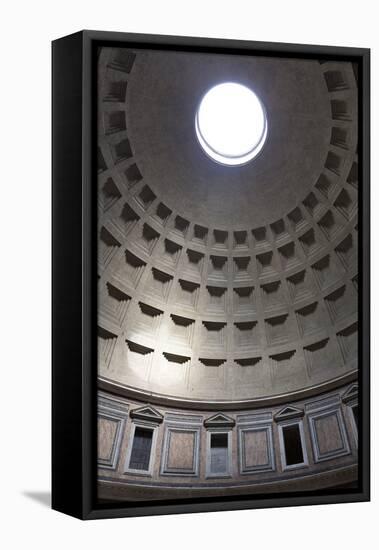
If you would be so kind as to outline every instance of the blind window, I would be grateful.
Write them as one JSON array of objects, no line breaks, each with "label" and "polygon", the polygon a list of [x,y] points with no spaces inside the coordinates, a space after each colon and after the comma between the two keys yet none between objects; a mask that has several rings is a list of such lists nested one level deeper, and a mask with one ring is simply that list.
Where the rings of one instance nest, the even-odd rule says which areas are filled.
[{"label": "blind window", "polygon": [[134,437],[129,467],[130,469],[141,470],[148,470],[149,466],[152,442],[153,431],[145,428],[136,427]]},{"label": "blind window", "polygon": [[212,474],[224,474],[228,472],[228,434],[211,434],[210,452],[211,458],[210,465],[210,469]]}]

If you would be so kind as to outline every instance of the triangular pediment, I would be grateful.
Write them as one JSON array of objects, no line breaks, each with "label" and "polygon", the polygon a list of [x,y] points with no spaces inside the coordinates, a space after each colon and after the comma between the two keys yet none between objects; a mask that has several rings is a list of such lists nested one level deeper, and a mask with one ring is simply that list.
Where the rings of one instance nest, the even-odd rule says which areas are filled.
[{"label": "triangular pediment", "polygon": [[342,402],[347,403],[355,399],[357,399],[358,395],[358,383],[353,383],[342,396]]},{"label": "triangular pediment", "polygon": [[295,418],[300,418],[304,416],[304,410],[301,409],[296,407],[291,406],[287,406],[282,409],[275,415],[274,416],[274,420],[277,421],[285,420]]},{"label": "triangular pediment", "polygon": [[149,405],[146,405],[130,411],[130,417],[151,422],[160,423],[163,421],[163,416],[153,407]]},{"label": "triangular pediment", "polygon": [[235,420],[232,418],[222,413],[217,413],[215,414],[204,421],[204,426],[207,427],[233,427],[235,424]]}]

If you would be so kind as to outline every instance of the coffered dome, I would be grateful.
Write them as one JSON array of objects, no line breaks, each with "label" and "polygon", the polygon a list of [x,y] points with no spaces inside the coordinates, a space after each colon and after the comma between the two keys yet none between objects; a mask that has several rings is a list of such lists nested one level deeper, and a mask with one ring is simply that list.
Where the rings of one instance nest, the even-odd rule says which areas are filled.
[{"label": "coffered dome", "polygon": [[[357,368],[357,88],[352,64],[310,60],[215,56],[140,50],[132,54],[129,50],[105,48],[99,58],[99,136],[98,140],[99,222],[98,272],[99,276],[99,375],[103,387],[133,392],[137,397],[180,403],[190,407],[216,406],[235,407],[291,400],[330,389],[353,379]],[[267,112],[268,130],[265,145],[255,159],[240,166],[226,166],[213,161],[202,149],[195,133],[195,118],[202,96],[215,85],[232,80],[256,92]]]}]

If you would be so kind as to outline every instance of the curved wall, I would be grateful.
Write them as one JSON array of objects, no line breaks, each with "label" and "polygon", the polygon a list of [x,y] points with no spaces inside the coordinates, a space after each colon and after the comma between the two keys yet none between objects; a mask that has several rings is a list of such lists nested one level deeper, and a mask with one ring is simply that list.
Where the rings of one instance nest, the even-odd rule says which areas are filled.
[{"label": "curved wall", "polygon": [[[103,392],[99,393],[99,497],[106,499],[116,499],[177,498],[179,489],[181,497],[194,496],[200,492],[202,496],[251,493],[309,490],[340,486],[353,483],[357,477],[357,433],[353,410],[357,402],[357,386],[354,384],[320,397],[299,401],[284,406],[241,411],[216,412],[212,411],[187,411],[144,404]],[[130,469],[131,448],[136,426],[141,426],[154,431],[150,465],[147,471],[143,472]],[[282,430],[287,426],[298,426],[302,436],[303,463],[292,466],[286,464],[286,456],[282,438]],[[226,473],[212,473],[210,441],[211,434],[225,434],[229,438],[225,457]]]}]

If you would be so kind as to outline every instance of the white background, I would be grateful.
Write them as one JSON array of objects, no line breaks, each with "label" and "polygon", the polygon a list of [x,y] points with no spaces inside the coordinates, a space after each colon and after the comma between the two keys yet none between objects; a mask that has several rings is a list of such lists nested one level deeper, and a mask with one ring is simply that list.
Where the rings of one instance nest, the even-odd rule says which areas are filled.
[{"label": "white background", "polygon": [[50,510],[47,503],[50,481],[50,99],[50,41],[83,28],[90,29],[232,38],[255,40],[368,47],[372,48],[372,96],[373,100],[372,127],[372,242],[378,235],[378,196],[377,185],[378,117],[375,100],[379,93],[378,78],[378,18],[373,0],[262,1],[218,0],[185,1],[147,0],[104,0],[14,1],[1,3],[1,99],[0,148],[1,213],[0,217],[1,259],[0,310],[2,315],[1,344],[1,417],[0,538],[3,548],[58,549],[128,547],[165,549],[222,548],[297,548],[318,549],[372,547],[377,544],[379,513],[377,495],[378,445],[377,428],[378,398],[376,380],[376,330],[378,326],[377,293],[377,255],[373,252],[372,264],[373,340],[373,503],[367,503],[312,507],[83,522]]}]

